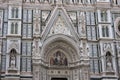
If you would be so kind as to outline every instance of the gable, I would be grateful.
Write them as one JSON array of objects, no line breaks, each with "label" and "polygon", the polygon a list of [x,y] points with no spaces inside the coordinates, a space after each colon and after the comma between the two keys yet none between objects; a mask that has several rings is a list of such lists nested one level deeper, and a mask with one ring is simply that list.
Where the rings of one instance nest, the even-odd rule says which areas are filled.
[{"label": "gable", "polygon": [[55,22],[53,26],[50,30],[49,35],[58,34],[71,35],[72,35],[70,31],[70,29],[65,22],[63,18],[59,15],[57,20]]},{"label": "gable", "polygon": [[61,34],[71,36],[75,38],[78,38],[78,35],[75,31],[74,26],[71,21],[66,11],[63,7],[58,7],[60,8],[56,7],[53,11],[49,20],[46,26],[45,31],[43,31],[42,35],[43,39],[44,39],[50,36],[57,34]]}]

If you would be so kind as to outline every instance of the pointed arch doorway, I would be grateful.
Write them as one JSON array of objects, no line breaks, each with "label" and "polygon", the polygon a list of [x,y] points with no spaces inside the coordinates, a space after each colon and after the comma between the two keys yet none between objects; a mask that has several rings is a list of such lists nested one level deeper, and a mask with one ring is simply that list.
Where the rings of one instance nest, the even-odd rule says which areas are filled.
[{"label": "pointed arch doorway", "polygon": [[47,70],[47,74],[46,77],[47,75],[47,80],[73,80],[72,77],[72,73],[73,69],[70,67],[72,63],[76,61],[78,58],[77,50],[75,49],[73,45],[72,45],[68,42],[64,40],[60,39],[62,38],[56,38],[60,40],[53,41],[46,46],[48,47],[45,47],[44,52],[43,59],[44,57],[44,59],[48,64],[49,65]]},{"label": "pointed arch doorway", "polygon": [[53,78],[50,80],[69,80],[66,78]]},{"label": "pointed arch doorway", "polygon": [[83,57],[82,60],[80,59],[81,57],[79,53],[79,46],[78,48],[79,44],[78,46],[75,41],[70,38],[64,35],[55,35],[53,36],[48,38],[44,43],[41,49],[40,56],[41,54],[40,58],[33,59],[33,74],[34,74],[33,78],[35,78],[32,80],[76,80],[74,79],[81,80],[90,80],[89,77],[89,63],[88,65],[89,60],[83,60]]}]

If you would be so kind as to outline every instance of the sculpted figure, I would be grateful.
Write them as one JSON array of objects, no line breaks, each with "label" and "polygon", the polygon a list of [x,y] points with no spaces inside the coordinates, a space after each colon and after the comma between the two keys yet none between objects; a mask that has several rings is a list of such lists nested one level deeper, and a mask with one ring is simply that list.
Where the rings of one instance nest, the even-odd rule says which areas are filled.
[{"label": "sculpted figure", "polygon": [[113,69],[112,66],[112,57],[110,53],[111,52],[107,52],[106,57],[106,67],[108,71],[111,71]]},{"label": "sculpted figure", "polygon": [[13,50],[11,50],[10,55],[10,67],[13,67],[11,68],[16,67],[16,52],[13,48]]}]

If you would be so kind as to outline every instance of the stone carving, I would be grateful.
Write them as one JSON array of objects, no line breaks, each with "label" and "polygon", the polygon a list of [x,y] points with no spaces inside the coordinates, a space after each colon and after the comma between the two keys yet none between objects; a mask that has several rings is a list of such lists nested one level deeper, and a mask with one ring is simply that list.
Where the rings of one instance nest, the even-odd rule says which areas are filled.
[{"label": "stone carving", "polygon": [[80,47],[80,53],[82,57],[83,55],[83,49],[84,48]]},{"label": "stone carving", "polygon": [[54,53],[50,59],[50,65],[54,65],[63,66],[67,66],[68,62],[67,59],[63,53],[59,51],[58,50],[55,54]]},{"label": "stone carving", "polygon": [[10,55],[10,66],[11,68],[15,68],[16,66],[16,52],[13,48],[13,50],[11,50]]},{"label": "stone carving", "polygon": [[41,39],[34,39],[33,42],[32,49],[33,57],[37,59],[38,58],[40,58],[40,53],[42,44],[40,40]]},{"label": "stone carving", "polygon": [[51,11],[47,10],[45,11],[41,11],[42,18],[41,16],[42,20],[41,18],[42,22],[41,24],[42,28],[42,32],[44,30],[49,18],[50,18],[51,14],[50,16]]},{"label": "stone carving", "polygon": [[70,29],[67,27],[66,26],[64,20],[60,17],[59,17],[55,24],[51,29],[50,31],[50,35],[53,34],[60,34],[71,35]]},{"label": "stone carving", "polygon": [[107,71],[112,71],[113,70],[112,63],[112,56],[110,52],[107,52],[106,55],[106,65]]},{"label": "stone carving", "polygon": [[39,49],[38,46],[39,48],[38,44],[39,46],[38,41],[35,41],[36,51],[36,53],[40,52],[37,50]]},{"label": "stone carving", "polygon": [[35,71],[35,80],[38,80],[39,78],[39,71]]},{"label": "stone carving", "polygon": [[86,32],[86,25],[85,18],[85,14],[86,13],[82,12],[78,15],[80,15],[79,25],[80,29],[79,33],[81,33],[81,36],[85,36]]},{"label": "stone carving", "polygon": [[88,47],[87,43],[84,42],[80,44],[80,52],[81,56],[84,56],[88,57],[89,51],[89,45]]},{"label": "stone carving", "polygon": [[33,24],[34,28],[34,34],[39,34],[40,32],[40,13],[38,9],[37,8],[34,12]]},{"label": "stone carving", "polygon": [[103,48],[104,46],[104,50],[111,49],[111,43],[104,43]]},{"label": "stone carving", "polygon": [[33,43],[33,56],[36,57],[39,55],[39,44],[38,40],[34,40]]},{"label": "stone carving", "polygon": [[[43,56],[42,59],[48,59],[45,61],[47,61],[51,60],[47,58],[48,55],[52,49],[56,49],[57,50],[59,48],[61,48],[67,51],[66,55],[68,52],[70,56],[71,54],[72,59],[71,57],[72,61],[76,61],[78,59],[78,55],[77,57],[76,54],[77,53],[75,49],[69,45],[63,42],[55,42],[51,44],[45,49],[45,50],[44,54],[40,56]],[[74,54],[75,56],[73,56]],[[69,56],[68,55],[68,57],[69,57]],[[67,57],[67,59],[68,59],[68,58]]]},{"label": "stone carving", "polygon": [[[63,49],[68,50],[70,53],[68,53],[72,55],[73,53],[76,53],[76,51],[73,48],[63,42],[56,42],[48,46],[50,46],[46,48],[44,53],[44,58],[50,52],[50,50],[55,49],[56,48],[57,49],[58,46],[59,48],[62,47]],[[72,58],[74,62],[76,58],[75,58],[72,56],[73,58]],[[68,49],[69,49],[69,50]],[[76,57],[76,56],[75,56]]]},{"label": "stone carving", "polygon": [[76,16],[77,16],[76,12],[68,12],[68,14],[73,23],[76,23],[76,18],[77,20]]},{"label": "stone carving", "polygon": [[33,66],[34,74],[33,72],[34,76],[34,80],[39,80],[39,76],[41,76],[39,74],[40,70],[39,72],[39,67],[37,66]]},{"label": "stone carving", "polygon": [[8,50],[10,53],[10,50],[14,49],[18,52],[19,52],[19,45],[17,40],[11,40],[11,44],[10,44],[8,49],[10,49]]}]

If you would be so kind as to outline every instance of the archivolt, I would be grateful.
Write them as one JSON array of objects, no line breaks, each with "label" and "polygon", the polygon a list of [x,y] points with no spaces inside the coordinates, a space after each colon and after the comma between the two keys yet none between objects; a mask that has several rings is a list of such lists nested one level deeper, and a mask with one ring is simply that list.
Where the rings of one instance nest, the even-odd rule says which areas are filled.
[{"label": "archivolt", "polygon": [[48,61],[48,57],[57,50],[60,50],[65,53],[65,54],[69,60],[70,61],[74,61],[78,59],[79,57],[79,50],[78,46],[79,46],[74,40],[69,37],[62,35],[57,35],[47,38],[43,45],[41,53],[41,57],[46,61]]}]

